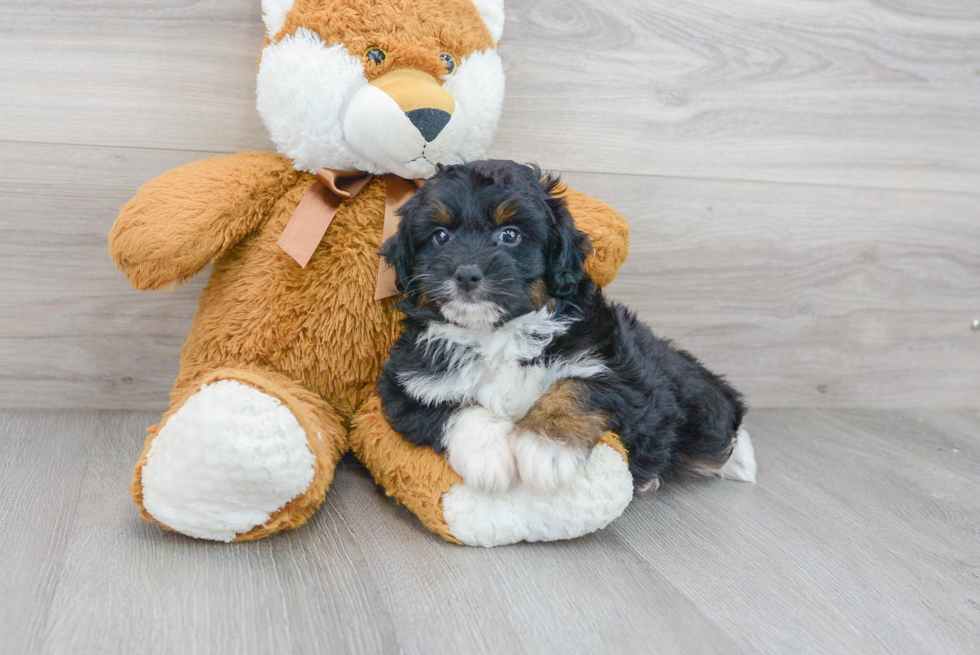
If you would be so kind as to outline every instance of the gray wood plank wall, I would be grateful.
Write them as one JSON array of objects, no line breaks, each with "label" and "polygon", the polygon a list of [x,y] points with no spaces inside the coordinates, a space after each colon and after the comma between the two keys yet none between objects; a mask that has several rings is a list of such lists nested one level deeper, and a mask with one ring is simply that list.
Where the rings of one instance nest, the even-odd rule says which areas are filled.
[{"label": "gray wood plank wall", "polygon": [[[619,0],[509,0],[503,56],[508,65],[508,97],[492,155],[539,163],[566,173],[567,181],[621,208],[634,227],[632,255],[612,290],[664,333],[729,375],[756,406],[977,407],[980,403],[980,334],[969,329],[980,310],[980,8],[975,0],[862,0],[831,2],[796,0]],[[258,0],[218,0],[174,3],[162,0],[0,0],[0,169],[0,406],[158,408],[163,405],[204,279],[166,294],[136,294],[108,261],[105,236],[119,207],[147,178],[205,155],[271,147],[253,107],[256,60],[263,39]]]}]

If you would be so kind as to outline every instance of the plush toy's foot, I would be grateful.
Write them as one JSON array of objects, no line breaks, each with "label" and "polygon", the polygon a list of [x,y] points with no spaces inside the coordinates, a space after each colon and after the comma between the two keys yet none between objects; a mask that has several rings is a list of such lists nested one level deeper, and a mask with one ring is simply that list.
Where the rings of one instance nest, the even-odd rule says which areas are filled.
[{"label": "plush toy's foot", "polygon": [[570,483],[546,494],[539,493],[521,481],[504,494],[490,495],[465,485],[455,485],[442,498],[445,521],[456,538],[464,544],[488,547],[526,541],[551,541],[574,538],[602,529],[623,512],[633,496],[633,479],[623,455],[616,448],[619,442],[611,437],[594,448],[584,466]]},{"label": "plush toy's foot", "polygon": [[144,516],[170,529],[194,537],[228,542],[254,539],[302,525],[322,501],[346,443],[343,425],[321,400],[284,376],[268,371],[225,369],[214,372],[187,392],[152,430],[142,456],[134,471],[132,493]]},{"label": "plush toy's foot", "polygon": [[391,429],[383,415],[379,398],[373,396],[355,417],[351,435],[351,444],[355,453],[389,495],[405,505],[431,530],[449,541],[468,545],[495,546],[527,541],[550,541],[578,537],[603,528],[622,513],[633,497],[633,480],[628,468],[625,451],[616,436],[609,433],[594,450],[577,478],[565,487],[552,494],[536,494],[520,482],[503,494],[492,495],[465,485],[446,460],[431,449],[409,443]]}]

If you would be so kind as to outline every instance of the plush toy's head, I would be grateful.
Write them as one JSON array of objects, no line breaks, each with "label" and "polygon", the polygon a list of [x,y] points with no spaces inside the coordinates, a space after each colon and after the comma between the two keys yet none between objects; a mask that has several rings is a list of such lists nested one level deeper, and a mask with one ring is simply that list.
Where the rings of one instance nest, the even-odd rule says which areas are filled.
[{"label": "plush toy's head", "polygon": [[325,168],[381,174],[391,173],[407,178],[428,178],[435,173],[436,165],[462,163],[482,158],[495,130],[503,100],[504,80],[502,64],[495,50],[503,29],[503,0],[261,0],[267,34],[258,76],[257,107],[280,153],[291,158],[298,169],[313,172]]}]

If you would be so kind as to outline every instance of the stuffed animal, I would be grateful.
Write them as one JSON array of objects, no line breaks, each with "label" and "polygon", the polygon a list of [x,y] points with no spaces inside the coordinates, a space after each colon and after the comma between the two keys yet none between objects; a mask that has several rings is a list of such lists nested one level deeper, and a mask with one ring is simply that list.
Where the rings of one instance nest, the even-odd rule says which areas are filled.
[{"label": "stuffed animal", "polygon": [[[496,497],[466,486],[441,455],[403,440],[385,421],[375,387],[379,371],[400,330],[392,272],[378,256],[383,239],[397,229],[397,209],[438,166],[481,159],[491,139],[502,105],[505,74],[496,50],[504,24],[503,0],[262,0],[267,36],[258,72],[257,107],[280,154],[246,153],[194,162],[149,181],[123,209],[110,234],[110,255],[137,290],[170,289],[212,265],[212,272],[184,348],[168,411],[150,433],[133,475],[131,491],[143,517],[189,536],[222,541],[252,540],[302,525],[324,500],[340,457],[351,448],[389,495],[406,506],[431,530],[451,542],[489,546],[520,541],[571,538],[602,528],[621,513],[634,493],[623,447],[612,433],[596,448],[576,481],[553,495],[534,495],[519,485]],[[578,227],[590,237],[594,250],[586,269],[600,285],[610,282],[627,256],[628,227],[610,207],[571,189],[563,192]]]}]

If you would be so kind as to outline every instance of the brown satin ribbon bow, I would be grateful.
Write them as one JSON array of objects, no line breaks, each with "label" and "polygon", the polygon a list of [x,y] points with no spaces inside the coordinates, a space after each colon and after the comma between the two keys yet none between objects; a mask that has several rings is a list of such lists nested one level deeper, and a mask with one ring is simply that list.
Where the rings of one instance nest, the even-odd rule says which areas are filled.
[{"label": "brown satin ribbon bow", "polygon": [[[370,174],[346,172],[323,168],[316,175],[317,181],[310,187],[287,224],[278,241],[278,245],[301,266],[305,268],[344,201],[356,197],[374,177]],[[396,233],[399,219],[396,211],[410,198],[425,181],[419,180],[413,181],[387,174],[384,178],[386,186],[386,198],[385,213],[382,235],[382,243]],[[381,300],[398,294],[395,272],[384,259],[380,260],[375,300]]]}]

